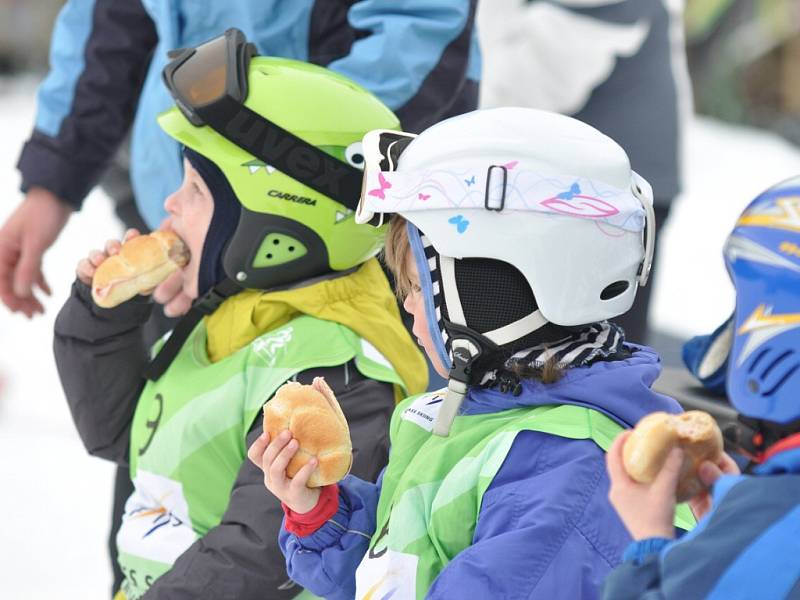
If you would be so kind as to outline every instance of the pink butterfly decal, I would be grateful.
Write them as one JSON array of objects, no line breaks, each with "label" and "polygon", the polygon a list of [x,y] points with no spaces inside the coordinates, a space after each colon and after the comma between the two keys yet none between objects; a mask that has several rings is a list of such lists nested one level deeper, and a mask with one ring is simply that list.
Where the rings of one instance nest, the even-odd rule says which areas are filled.
[{"label": "pink butterfly decal", "polygon": [[424,194],[420,192],[419,194],[418,192],[418,199],[422,201],[425,201],[429,199],[430,198],[430,194]]},{"label": "pink butterfly decal", "polygon": [[578,182],[574,182],[567,191],[558,194],[541,202],[540,204],[558,213],[587,218],[600,218],[609,217],[618,214],[619,210],[616,207],[605,201],[595,197],[583,194]]},{"label": "pink butterfly decal", "polygon": [[369,191],[368,195],[377,197],[381,199],[385,199],[385,191],[391,188],[392,184],[388,181],[384,177],[383,173],[378,173],[380,188],[376,188]]},{"label": "pink butterfly decal", "polygon": [[515,160],[504,164],[503,166],[508,170],[512,170],[513,169],[518,165],[519,161]]},{"label": "pink butterfly decal", "polygon": [[587,196],[575,196],[583,200],[578,202],[569,202],[555,197],[544,200],[540,204],[558,213],[580,217],[589,218],[603,218],[613,216],[619,213],[618,209],[604,200]]}]

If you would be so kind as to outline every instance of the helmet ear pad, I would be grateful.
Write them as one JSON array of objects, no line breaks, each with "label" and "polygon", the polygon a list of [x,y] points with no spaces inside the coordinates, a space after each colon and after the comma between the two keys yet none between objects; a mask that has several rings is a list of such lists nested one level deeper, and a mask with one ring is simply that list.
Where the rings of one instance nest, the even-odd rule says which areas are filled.
[{"label": "helmet ear pad", "polygon": [[[538,309],[537,301],[524,275],[514,266],[501,260],[485,258],[464,258],[454,261],[455,280],[461,306],[466,322],[466,328],[480,334],[484,334],[503,327],[529,315]],[[483,354],[473,369],[479,373],[496,367],[516,352],[546,342],[553,342],[567,337],[582,327],[568,328],[548,322],[536,330]],[[450,338],[457,337],[457,332],[451,330],[449,306],[446,297],[441,304],[443,324]],[[435,273],[440,288],[444,289],[440,267]]]},{"label": "helmet ear pad", "polygon": [[227,277],[250,289],[270,289],[331,272],[328,250],[322,238],[312,229],[298,221],[277,215],[252,211],[242,205],[242,213],[236,229],[223,255],[223,266]]}]

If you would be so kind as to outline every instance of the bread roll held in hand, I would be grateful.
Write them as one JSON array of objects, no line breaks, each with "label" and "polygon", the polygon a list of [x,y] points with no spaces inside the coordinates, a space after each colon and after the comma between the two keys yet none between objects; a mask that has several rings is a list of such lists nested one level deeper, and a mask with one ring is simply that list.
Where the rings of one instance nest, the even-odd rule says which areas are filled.
[{"label": "bread roll held in hand", "polygon": [[623,449],[623,460],[626,471],[632,479],[642,483],[651,483],[661,470],[669,452],[673,447],[678,446],[684,450],[685,455],[676,494],[677,502],[683,502],[703,491],[705,487],[698,477],[698,468],[701,462],[708,460],[715,463],[720,460],[723,450],[723,442],[721,432],[714,419],[707,413],[695,410],[676,415],[663,412],[656,412],[648,415],[641,419],[625,442]]},{"label": "bread roll held in hand", "polygon": [[319,487],[338,482],[346,476],[352,464],[352,448],[347,421],[332,391],[323,378],[317,376],[311,385],[289,382],[282,386],[264,406],[264,430],[274,441],[283,430],[289,430],[300,445],[286,469],[287,476],[291,478],[313,457],[318,458],[318,465],[308,480],[307,487]]},{"label": "bread roll held in hand", "polygon": [[185,266],[189,260],[188,247],[173,231],[156,231],[152,233],[132,238],[122,245],[119,253],[106,259],[96,270],[92,282],[92,297],[97,305],[104,308],[112,308],[141,293],[149,293],[175,271]]}]

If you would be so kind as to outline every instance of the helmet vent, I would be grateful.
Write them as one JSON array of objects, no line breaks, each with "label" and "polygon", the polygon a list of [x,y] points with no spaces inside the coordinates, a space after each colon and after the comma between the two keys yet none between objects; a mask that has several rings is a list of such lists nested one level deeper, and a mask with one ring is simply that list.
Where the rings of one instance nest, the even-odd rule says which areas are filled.
[{"label": "helmet vent", "polygon": [[605,287],[602,291],[600,295],[601,300],[609,300],[614,298],[620,295],[626,291],[629,287],[629,281],[620,280],[613,283]]},{"label": "helmet vent", "polygon": [[754,359],[750,364],[748,368],[748,373],[752,373],[763,358],[770,352],[770,348],[768,347],[758,353]]},{"label": "helmet vent", "polygon": [[779,380],[773,387],[763,393],[764,396],[771,396],[777,392],[800,368],[800,363],[795,363]]},{"label": "helmet vent", "polygon": [[[778,392],[800,368],[800,362],[795,361],[787,365],[786,361],[796,354],[793,350],[789,349],[776,356],[772,360],[769,356],[774,348],[768,347],[760,351],[750,363],[747,369],[749,373],[754,373],[760,364],[765,364],[763,370],[747,380],[747,387],[751,393],[758,394],[762,397],[770,397]],[[777,369],[781,373],[771,387],[765,390],[767,377]]]},{"label": "helmet vent", "polygon": [[308,253],[308,249],[300,240],[293,236],[277,232],[272,232],[267,235],[260,246],[253,264],[255,268],[273,267],[287,263],[303,257]]},{"label": "helmet vent", "polygon": [[792,350],[787,350],[779,355],[773,362],[766,367],[761,375],[761,379],[766,379],[771,372],[783,361],[794,353]]}]

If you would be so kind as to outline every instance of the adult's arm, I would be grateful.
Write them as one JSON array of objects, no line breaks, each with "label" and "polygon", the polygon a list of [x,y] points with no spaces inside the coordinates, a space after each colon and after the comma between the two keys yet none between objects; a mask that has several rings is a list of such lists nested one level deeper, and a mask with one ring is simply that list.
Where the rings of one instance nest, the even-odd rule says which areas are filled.
[{"label": "adult's arm", "polygon": [[98,180],[130,128],[151,53],[157,42],[155,25],[139,0],[69,0],[58,15],[52,36],[50,55],[50,71],[38,90],[38,104],[35,127],[23,149],[18,163],[24,193],[34,186],[44,188],[75,209],[79,209],[85,197]]},{"label": "adult's arm", "polygon": [[[479,57],[474,36],[474,22],[477,0],[362,0],[352,5],[346,18],[357,34],[348,54],[331,62],[328,67],[349,77],[374,93],[398,115],[405,130],[418,132],[448,116],[477,108],[477,78]],[[323,19],[312,20],[312,29],[317,21],[324,27]],[[318,2],[319,10],[325,10],[325,2]],[[468,79],[468,68],[473,78]]]},{"label": "adult's arm", "polygon": [[55,320],[54,353],[59,375],[76,428],[89,454],[116,462],[123,466],[127,464],[130,428],[137,401],[145,382],[141,374],[150,356],[143,335],[143,325],[148,320],[154,305],[148,298],[138,296],[112,309],[103,309],[94,304],[89,286],[77,280],[73,285],[71,294]]}]

